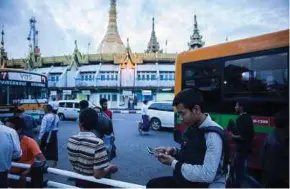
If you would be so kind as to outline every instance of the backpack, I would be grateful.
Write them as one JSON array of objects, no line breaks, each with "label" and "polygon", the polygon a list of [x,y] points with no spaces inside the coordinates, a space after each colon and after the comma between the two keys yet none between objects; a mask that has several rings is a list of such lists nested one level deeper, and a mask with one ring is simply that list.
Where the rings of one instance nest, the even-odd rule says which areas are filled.
[{"label": "backpack", "polygon": [[224,130],[216,126],[211,126],[207,127],[204,127],[200,129],[205,133],[213,132],[218,134],[222,139],[223,145],[223,156],[224,154],[223,163],[223,168],[224,174],[227,174],[228,172],[228,167],[230,163],[230,158],[229,141],[228,136]]},{"label": "backpack", "polygon": [[113,133],[113,128],[112,121],[104,112],[100,112],[99,114],[98,112],[98,123],[99,123],[97,128],[96,129],[96,130],[99,134],[101,139],[105,135],[109,135]]}]

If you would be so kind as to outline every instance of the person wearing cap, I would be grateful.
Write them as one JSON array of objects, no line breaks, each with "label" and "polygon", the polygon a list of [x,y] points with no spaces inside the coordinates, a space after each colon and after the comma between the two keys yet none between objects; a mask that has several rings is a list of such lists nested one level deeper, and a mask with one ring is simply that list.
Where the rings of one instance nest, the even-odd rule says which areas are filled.
[{"label": "person wearing cap", "polygon": [[37,124],[34,118],[30,115],[24,112],[25,111],[21,108],[16,108],[15,113],[14,111],[14,116],[21,118],[24,120],[25,124],[22,130],[22,134],[28,137],[33,138],[34,138],[34,136],[33,129],[37,127]]}]

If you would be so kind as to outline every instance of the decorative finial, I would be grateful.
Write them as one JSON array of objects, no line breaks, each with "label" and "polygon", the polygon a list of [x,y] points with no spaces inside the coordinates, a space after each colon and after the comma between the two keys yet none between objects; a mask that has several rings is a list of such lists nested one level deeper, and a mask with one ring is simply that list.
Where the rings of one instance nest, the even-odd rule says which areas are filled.
[{"label": "decorative finial", "polygon": [[153,16],[152,21],[152,28],[151,35],[148,45],[147,50],[144,52],[151,53],[161,52],[159,44],[156,36],[155,29],[155,19]]},{"label": "decorative finial", "polygon": [[195,14],[194,15],[194,27],[197,28],[198,26],[197,22],[197,18]]},{"label": "decorative finial", "polygon": [[153,15],[152,22],[152,30],[155,31],[155,20]]},{"label": "decorative finial", "polygon": [[200,35],[198,27],[197,18],[195,14],[194,17],[194,26],[193,33],[190,37],[190,42],[188,43],[189,49],[193,49],[200,48],[205,44],[203,40],[202,39],[202,35]]},{"label": "decorative finial", "polygon": [[77,50],[78,49],[77,44],[77,40],[74,41],[75,46],[75,50]]}]

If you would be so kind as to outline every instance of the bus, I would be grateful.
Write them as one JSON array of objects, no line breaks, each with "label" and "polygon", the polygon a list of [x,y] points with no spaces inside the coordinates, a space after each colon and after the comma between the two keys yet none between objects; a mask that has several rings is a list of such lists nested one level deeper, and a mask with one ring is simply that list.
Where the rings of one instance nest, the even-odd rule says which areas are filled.
[{"label": "bus", "polygon": [[48,103],[47,78],[45,75],[18,69],[1,68],[0,71],[0,119],[3,124],[6,118],[12,116],[14,111],[16,107],[25,111],[25,113],[32,115],[33,117],[39,124],[43,115],[44,115],[43,106]]},{"label": "bus", "polygon": [[[181,53],[176,57],[176,71],[175,94],[186,88],[197,87],[203,94],[205,103],[204,110],[210,113],[213,119],[226,129],[230,120],[234,121],[237,117],[234,108],[236,102],[239,101],[245,104],[247,112],[252,116],[255,134],[253,142],[253,149],[248,164],[251,169],[260,170],[260,149],[266,135],[273,130],[275,124],[274,115],[278,112],[285,108],[289,108],[289,75],[288,71],[289,67],[289,29],[277,32],[263,35],[198,49]],[[180,143],[181,135],[185,127],[179,117],[175,112],[174,140]],[[235,143],[231,141],[231,149]]]}]

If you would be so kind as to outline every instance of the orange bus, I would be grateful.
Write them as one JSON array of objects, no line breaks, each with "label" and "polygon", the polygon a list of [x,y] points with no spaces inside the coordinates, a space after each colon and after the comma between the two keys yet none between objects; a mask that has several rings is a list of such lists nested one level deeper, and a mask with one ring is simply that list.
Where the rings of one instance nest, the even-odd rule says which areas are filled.
[{"label": "orange bus", "polygon": [[33,116],[35,120],[39,123],[44,113],[43,110],[43,105],[48,104],[47,80],[47,76],[40,74],[19,69],[1,68],[0,71],[0,121],[5,122],[5,119],[13,115],[14,108],[17,107],[24,110],[27,113]]},{"label": "orange bus", "polygon": [[[249,168],[260,169],[259,158],[260,152],[260,148],[265,136],[272,130],[275,125],[273,116],[282,109],[289,108],[289,98],[288,94],[289,90],[289,75],[288,71],[289,67],[289,30],[285,30],[277,32],[259,36],[207,47],[185,52],[178,55],[176,59],[176,71],[175,94],[186,88],[197,87],[202,91],[205,103],[205,111],[209,112],[215,121],[226,128],[230,120],[235,120],[237,117],[234,110],[235,103],[239,101],[243,102],[247,107],[247,111],[252,117],[254,125],[255,135],[253,145],[253,151],[248,163]],[[181,134],[185,128],[176,112],[175,119],[174,138],[176,142],[180,142]]]}]

